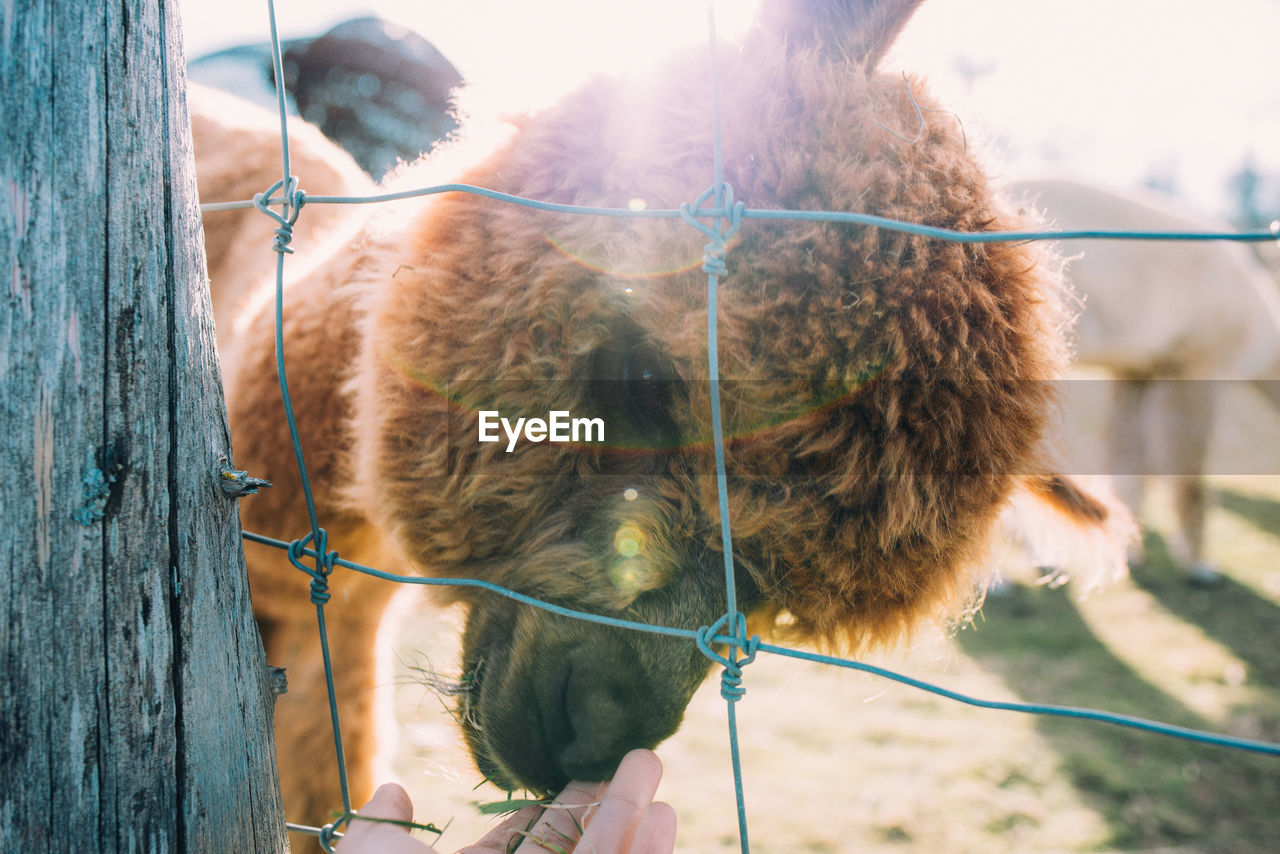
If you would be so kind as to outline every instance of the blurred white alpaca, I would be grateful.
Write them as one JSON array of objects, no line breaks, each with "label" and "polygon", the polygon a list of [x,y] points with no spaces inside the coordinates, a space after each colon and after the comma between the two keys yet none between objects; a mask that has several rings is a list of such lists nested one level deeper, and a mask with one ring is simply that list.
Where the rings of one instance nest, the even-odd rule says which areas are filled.
[{"label": "blurred white alpaca", "polygon": [[[1114,378],[1106,460],[1120,496],[1137,515],[1142,509],[1144,474],[1164,474],[1172,479],[1179,527],[1170,550],[1191,583],[1208,587],[1221,581],[1218,569],[1205,559],[1206,491],[1203,478],[1214,413],[1224,381],[1249,381],[1280,410],[1280,293],[1270,275],[1247,246],[1228,242],[1156,242],[1086,240],[1061,243],[1058,248],[1068,259],[1066,273],[1085,305],[1078,328],[1077,363],[1106,369]],[[1062,230],[1098,229],[1207,231],[1224,229],[1177,213],[1156,198],[1123,196],[1068,180],[1019,181],[1008,188],[1015,199],[1043,214],[1050,226]],[[1143,559],[1139,540],[1130,562]],[[1146,436],[1143,425],[1154,426],[1160,435]]]}]

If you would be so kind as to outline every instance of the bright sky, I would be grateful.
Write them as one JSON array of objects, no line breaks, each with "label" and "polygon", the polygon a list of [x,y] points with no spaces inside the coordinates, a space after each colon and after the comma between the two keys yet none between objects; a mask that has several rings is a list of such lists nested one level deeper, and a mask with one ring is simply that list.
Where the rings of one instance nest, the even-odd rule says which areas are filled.
[{"label": "bright sky", "polygon": [[[917,15],[888,61],[927,77],[937,95],[960,117],[970,137],[991,148],[993,172],[999,175],[1054,169],[1116,186],[1136,185],[1151,175],[1165,176],[1206,211],[1221,212],[1226,201],[1223,183],[1251,155],[1262,169],[1280,174],[1280,80],[1275,61],[1280,25],[1279,0],[1216,0],[1210,13],[1202,0],[930,0]],[[592,73],[626,73],[661,58],[675,46],[705,42],[707,17],[704,4],[690,0],[542,0],[364,0],[277,0],[277,21],[283,37],[314,35],[347,18],[372,12],[413,28],[437,46],[467,78],[501,94],[510,109],[545,105]],[[239,43],[267,40],[266,0],[183,0],[188,57]],[[716,0],[720,34],[733,37],[748,25],[758,0]]]}]

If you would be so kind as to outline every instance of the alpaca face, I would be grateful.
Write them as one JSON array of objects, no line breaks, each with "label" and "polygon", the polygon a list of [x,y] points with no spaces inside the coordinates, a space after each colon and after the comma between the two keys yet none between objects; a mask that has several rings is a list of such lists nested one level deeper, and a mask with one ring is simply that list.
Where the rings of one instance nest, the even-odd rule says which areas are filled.
[{"label": "alpaca face", "polygon": [[[379,527],[398,533],[401,549],[430,574],[486,579],[558,605],[686,629],[710,624],[727,611],[711,438],[706,276],[699,271],[704,237],[679,221],[584,218],[533,212],[459,194],[433,201],[372,307],[354,406],[358,466]],[[1062,351],[1055,290],[1023,248],[1001,244],[969,247],[858,226],[749,220],[733,239],[719,299],[719,360],[739,607],[766,628],[783,614],[792,635],[859,648],[885,642],[954,605],[1017,478],[1032,473]],[[721,58],[725,179],[751,208],[860,211],[973,232],[1013,226],[997,208],[953,118],[936,108],[918,82],[874,67],[915,4],[908,2],[797,3],[766,7],[764,28]],[[460,715],[479,768],[499,785],[551,792],[572,778],[604,778],[628,748],[655,744],[673,731],[709,663],[690,643],[569,620],[483,593],[460,592],[470,606],[462,663],[469,690]],[[602,81],[523,125],[518,138],[465,180],[522,196],[588,205],[673,208],[700,195],[712,177],[710,100],[699,55],[640,87]],[[482,420],[548,418],[550,413],[601,420],[604,441],[482,441]]]},{"label": "alpaca face", "polygon": [[[637,745],[656,745],[677,730],[687,703],[709,669],[709,662],[690,642],[613,629],[565,618],[549,618],[545,612],[498,598],[475,601],[464,637],[463,664],[469,683],[459,714],[469,746],[481,772],[493,782],[508,789],[518,787],[544,793],[555,792],[571,779],[608,779],[623,754]],[[670,584],[639,596],[630,605],[611,614],[661,624],[706,625],[724,610],[723,582],[716,586],[715,566],[701,566],[691,559]]]}]

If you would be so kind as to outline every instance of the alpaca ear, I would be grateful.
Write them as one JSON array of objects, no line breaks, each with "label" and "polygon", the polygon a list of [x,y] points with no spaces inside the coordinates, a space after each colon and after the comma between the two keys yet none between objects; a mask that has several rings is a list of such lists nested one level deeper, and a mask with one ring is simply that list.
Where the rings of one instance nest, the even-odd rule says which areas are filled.
[{"label": "alpaca ear", "polygon": [[766,0],[761,11],[761,25],[792,46],[816,46],[824,55],[860,62],[869,71],[876,66],[923,0]]},{"label": "alpaca ear", "polygon": [[1099,525],[1105,522],[1112,511],[1099,499],[1081,489],[1079,485],[1064,476],[1056,474],[1027,476],[1024,485],[1030,493],[1048,504],[1069,519],[1079,524],[1092,525]]}]

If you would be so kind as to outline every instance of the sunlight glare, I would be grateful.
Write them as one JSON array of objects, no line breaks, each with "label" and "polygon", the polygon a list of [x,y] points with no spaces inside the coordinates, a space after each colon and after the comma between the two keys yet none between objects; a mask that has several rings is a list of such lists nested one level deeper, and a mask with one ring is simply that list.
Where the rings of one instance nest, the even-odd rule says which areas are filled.
[{"label": "sunlight glare", "polygon": [[[707,5],[686,0],[655,0],[642,4],[603,3],[598,0],[560,0],[538,3],[511,3],[504,0],[475,0],[466,4],[407,4],[390,0],[382,0],[373,6],[381,16],[413,28],[435,44],[472,84],[501,99],[503,109],[515,112],[542,108],[596,75],[634,75],[655,65],[675,50],[707,43]],[[733,41],[741,37],[754,18],[759,0],[716,0],[716,31],[722,39]]]}]

